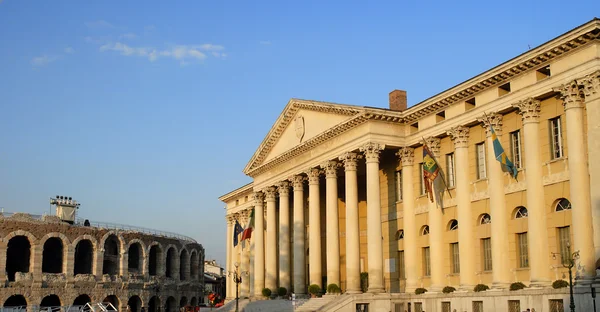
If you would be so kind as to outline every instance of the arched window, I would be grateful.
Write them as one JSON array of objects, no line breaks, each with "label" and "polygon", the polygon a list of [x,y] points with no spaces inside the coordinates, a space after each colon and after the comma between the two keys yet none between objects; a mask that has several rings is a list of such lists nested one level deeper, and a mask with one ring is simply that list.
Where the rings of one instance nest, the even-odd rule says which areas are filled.
[{"label": "arched window", "polygon": [[404,233],[403,229],[399,229],[396,233],[396,240],[400,240],[404,238]]},{"label": "arched window", "polygon": [[480,214],[479,221],[480,225],[489,224],[491,223],[491,216],[489,214],[485,213],[481,215]]},{"label": "arched window", "polygon": [[564,198],[560,198],[562,199],[559,199],[556,205],[555,210],[557,212],[571,209],[571,205],[570,201]]},{"label": "arched window", "polygon": [[528,212],[526,208],[522,206],[520,206],[515,209],[515,215],[514,217],[515,219],[528,217]]},{"label": "arched window", "polygon": [[458,221],[456,219],[452,219],[448,224],[448,229],[449,231],[453,231],[458,229]]},{"label": "arched window", "polygon": [[421,235],[428,235],[429,233],[429,227],[428,225],[424,225],[421,229]]}]

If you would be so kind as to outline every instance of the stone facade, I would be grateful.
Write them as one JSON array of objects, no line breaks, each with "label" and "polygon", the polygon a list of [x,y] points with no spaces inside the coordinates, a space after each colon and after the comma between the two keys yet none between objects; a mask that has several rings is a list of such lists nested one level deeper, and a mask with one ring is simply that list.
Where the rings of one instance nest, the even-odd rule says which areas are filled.
[{"label": "stone facade", "polygon": [[181,305],[198,303],[203,294],[204,286],[203,278],[204,248],[195,241],[148,234],[131,230],[111,230],[101,227],[73,225],[62,222],[56,217],[46,215],[41,219],[34,219],[29,214],[16,213],[8,217],[0,216],[0,303],[4,306],[66,306],[109,301],[118,309],[125,311],[128,305],[133,312],[140,312],[143,306],[146,311],[159,311],[163,308],[175,312]]}]

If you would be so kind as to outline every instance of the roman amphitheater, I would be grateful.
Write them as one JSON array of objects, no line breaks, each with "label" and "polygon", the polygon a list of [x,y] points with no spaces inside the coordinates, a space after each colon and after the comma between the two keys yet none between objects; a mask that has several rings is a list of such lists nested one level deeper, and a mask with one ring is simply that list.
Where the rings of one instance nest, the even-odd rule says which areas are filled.
[{"label": "roman amphitheater", "polygon": [[0,304],[9,310],[36,311],[40,309],[49,311],[79,310],[88,303],[92,305],[109,301],[118,311],[176,311],[184,305],[196,305],[200,300],[204,287],[203,278],[204,248],[193,239],[172,233],[159,232],[146,229],[85,222],[66,222],[57,216],[35,216],[23,213],[0,214]]}]

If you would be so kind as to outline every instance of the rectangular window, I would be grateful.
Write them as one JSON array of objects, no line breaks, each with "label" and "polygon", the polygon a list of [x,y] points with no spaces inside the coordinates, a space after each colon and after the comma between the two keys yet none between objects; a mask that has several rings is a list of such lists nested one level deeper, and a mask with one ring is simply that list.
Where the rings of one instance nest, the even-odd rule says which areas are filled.
[{"label": "rectangular window", "polygon": [[429,247],[425,247],[422,249],[423,259],[423,275],[426,276],[430,276],[431,271],[430,264],[430,249]]},{"label": "rectangular window", "polygon": [[442,302],[442,312],[451,312],[451,302]]},{"label": "rectangular window", "polygon": [[563,157],[562,133],[561,130],[561,121],[560,117],[549,119],[550,125],[551,155],[552,159],[557,159]]},{"label": "rectangular window", "polygon": [[452,270],[453,273],[460,273],[460,264],[459,251],[459,247],[458,243],[452,243],[450,244],[451,248]]},{"label": "rectangular window", "polygon": [[483,301],[473,301],[472,304],[472,311],[475,312],[483,312]]},{"label": "rectangular window", "polygon": [[405,270],[404,255],[404,251],[399,251],[398,254],[398,258],[399,274],[399,278],[401,279],[405,279]]},{"label": "rectangular window", "polygon": [[426,190],[425,186],[423,170],[423,163],[420,163],[419,165],[420,175],[419,173],[420,179],[420,195],[424,195],[426,194]]},{"label": "rectangular window", "polygon": [[551,299],[549,300],[550,312],[564,312],[564,306],[563,299]]},{"label": "rectangular window", "polygon": [[447,183],[449,188],[451,188],[455,187],[455,169],[454,171],[455,166],[454,157],[454,153],[451,153],[446,155],[446,163]]},{"label": "rectangular window", "polygon": [[568,264],[569,261],[571,257],[571,254],[569,246],[570,246],[570,228],[571,227],[568,226],[564,227],[559,227],[558,230],[559,245],[561,258],[561,262],[564,264]]},{"label": "rectangular window", "polygon": [[482,143],[476,144],[476,149],[477,171],[477,179],[485,179],[486,177],[486,172],[485,151],[485,146],[483,142]]},{"label": "rectangular window", "polygon": [[415,308],[415,312],[423,312],[423,308],[422,303],[418,302],[415,302],[414,304]]},{"label": "rectangular window", "polygon": [[396,200],[397,202],[402,200],[402,171],[400,170],[398,171],[396,171]]},{"label": "rectangular window", "polygon": [[521,311],[520,304],[520,300],[509,300],[508,302],[509,312],[519,312]]},{"label": "rectangular window", "polygon": [[518,129],[517,131],[511,132],[510,135],[511,150],[512,160],[516,168],[520,169],[522,166],[521,145],[520,132]]},{"label": "rectangular window", "polygon": [[485,238],[480,241],[482,241],[483,261],[483,270],[486,271],[491,271],[492,269],[492,262],[491,243],[491,239],[489,238]]},{"label": "rectangular window", "polygon": [[528,241],[527,232],[523,233],[517,233],[518,254],[519,258],[519,267],[521,268],[525,268],[529,267],[528,258]]}]

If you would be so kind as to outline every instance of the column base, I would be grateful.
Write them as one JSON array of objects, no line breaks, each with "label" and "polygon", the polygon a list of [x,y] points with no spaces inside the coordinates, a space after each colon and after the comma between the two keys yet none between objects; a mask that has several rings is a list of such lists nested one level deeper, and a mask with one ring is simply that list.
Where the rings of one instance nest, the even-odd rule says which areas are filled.
[{"label": "column base", "polygon": [[537,281],[535,282],[531,282],[529,286],[529,288],[535,288],[539,289],[543,288],[547,288],[551,287],[551,282],[549,281]]},{"label": "column base", "polygon": [[465,292],[474,291],[474,289],[475,285],[470,285],[470,284],[468,285],[460,285],[457,290],[460,290]]},{"label": "column base", "polygon": [[362,292],[362,290],[360,289],[349,289],[344,293],[347,294],[361,294]]},{"label": "column base", "polygon": [[493,290],[500,290],[509,289],[511,283],[507,282],[499,282],[495,283],[492,283],[491,288]]},{"label": "column base", "polygon": [[368,293],[375,294],[380,293],[384,293],[385,291],[386,290],[382,287],[370,287],[367,292]]}]

